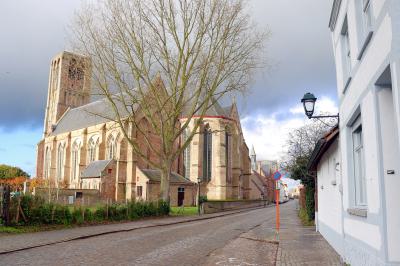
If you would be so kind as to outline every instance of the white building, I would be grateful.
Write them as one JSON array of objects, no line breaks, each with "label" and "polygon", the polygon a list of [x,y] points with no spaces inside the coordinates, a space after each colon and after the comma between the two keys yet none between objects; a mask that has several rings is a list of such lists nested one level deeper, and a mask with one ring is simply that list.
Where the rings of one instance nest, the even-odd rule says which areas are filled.
[{"label": "white building", "polygon": [[346,262],[352,265],[400,265],[400,196],[398,192],[400,185],[400,63],[400,0],[334,0],[329,26],[331,30],[336,66],[339,101],[340,131],[337,144],[333,143],[315,160],[318,179],[318,229],[340,254]]}]

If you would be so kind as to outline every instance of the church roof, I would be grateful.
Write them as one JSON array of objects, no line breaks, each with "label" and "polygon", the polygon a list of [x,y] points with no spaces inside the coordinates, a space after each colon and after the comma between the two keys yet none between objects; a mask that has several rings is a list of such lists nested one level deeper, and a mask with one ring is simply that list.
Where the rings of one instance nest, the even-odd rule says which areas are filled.
[{"label": "church roof", "polygon": [[[147,178],[149,178],[150,181],[155,182],[160,182],[161,180],[161,171],[156,169],[140,169]],[[170,183],[193,183],[193,182],[174,172],[172,172],[171,175]]]},{"label": "church roof", "polygon": [[90,178],[99,177],[101,176],[101,172],[105,170],[105,168],[109,165],[112,160],[98,160],[90,163],[82,172],[80,177],[83,178]]},{"label": "church roof", "polygon": [[[85,105],[70,109],[68,109],[58,122],[55,127],[51,135],[56,135],[76,130],[85,128],[107,122],[115,121],[115,113],[111,104],[106,98],[104,98]],[[231,115],[232,105],[230,105],[222,108],[218,101],[214,101],[205,114],[205,116],[230,117]],[[120,96],[116,96],[116,106],[122,118],[126,117],[130,114],[125,110],[125,104],[118,100]],[[201,115],[198,111],[195,115]],[[187,114],[187,110],[182,113]],[[133,108],[137,108],[137,105]]]},{"label": "church roof", "polygon": [[[72,131],[107,122],[115,120],[115,113],[111,104],[107,99],[104,98],[82,106],[67,110],[65,114],[61,118],[58,122],[54,130],[50,135],[56,135]],[[122,102],[118,101],[115,101],[120,114],[122,117],[126,117],[128,115]]]},{"label": "church roof", "polygon": [[[204,116],[213,117],[225,117],[230,118],[231,114],[232,106],[233,104],[223,107],[220,104],[217,100],[215,100],[211,102],[209,107],[206,111],[204,115]],[[191,105],[193,104],[189,103],[186,110],[183,111],[183,116],[186,117],[189,115],[190,110],[187,109],[193,106]],[[193,115],[196,116],[200,116],[201,114],[201,110],[199,110]]]}]

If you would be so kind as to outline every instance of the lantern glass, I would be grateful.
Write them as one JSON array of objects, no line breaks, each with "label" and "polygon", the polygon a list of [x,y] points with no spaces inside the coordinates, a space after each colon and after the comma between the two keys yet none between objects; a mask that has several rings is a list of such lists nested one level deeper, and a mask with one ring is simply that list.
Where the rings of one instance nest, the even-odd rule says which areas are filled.
[{"label": "lantern glass", "polygon": [[306,93],[301,101],[303,104],[304,109],[305,113],[309,119],[310,118],[311,118],[314,112],[315,103],[317,99],[316,98],[312,93]]},{"label": "lantern glass", "polygon": [[315,102],[313,101],[305,101],[304,104],[304,108],[306,113],[313,113],[314,109]]}]

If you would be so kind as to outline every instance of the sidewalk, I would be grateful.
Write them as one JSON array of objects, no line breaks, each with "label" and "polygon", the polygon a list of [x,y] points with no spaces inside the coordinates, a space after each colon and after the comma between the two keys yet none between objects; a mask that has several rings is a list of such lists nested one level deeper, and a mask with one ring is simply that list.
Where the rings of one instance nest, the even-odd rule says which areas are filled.
[{"label": "sidewalk", "polygon": [[[250,211],[259,208],[253,208],[249,209],[244,209],[203,215],[199,216],[171,217],[161,217],[130,222],[101,225],[86,226],[73,228],[50,231],[2,236],[0,238],[0,255],[6,253],[54,244],[101,235],[119,232],[130,231],[144,228],[148,228],[189,222],[198,220],[202,220],[214,218],[242,212]],[[266,207],[268,208],[274,205],[270,205]]]},{"label": "sidewalk", "polygon": [[315,227],[304,227],[301,223],[297,213],[295,201],[288,203],[288,208],[281,208],[281,222],[280,237],[276,266],[285,265],[343,265],[338,254],[334,250],[322,236],[317,232],[315,232]]}]

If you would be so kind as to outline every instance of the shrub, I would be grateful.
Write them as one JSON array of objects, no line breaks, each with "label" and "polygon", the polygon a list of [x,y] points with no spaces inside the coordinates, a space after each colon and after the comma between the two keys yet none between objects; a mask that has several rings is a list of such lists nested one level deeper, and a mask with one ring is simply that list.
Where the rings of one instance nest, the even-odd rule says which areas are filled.
[{"label": "shrub", "polygon": [[82,213],[83,215],[83,211],[80,207],[78,208],[74,208],[74,211],[72,213],[72,223],[77,224],[82,224],[84,221],[83,217]]},{"label": "shrub", "polygon": [[102,221],[106,219],[106,208],[103,206],[99,207],[98,207],[94,213],[94,217],[93,217],[95,221]]},{"label": "shrub", "polygon": [[158,203],[158,212],[157,214],[161,216],[168,215],[169,215],[169,214],[171,210],[169,203],[165,201],[161,200],[159,200]]},{"label": "shrub", "polygon": [[315,216],[315,209],[314,192],[314,188],[309,186],[306,186],[305,189],[305,204],[306,210],[308,217],[309,220],[314,220]]},{"label": "shrub", "polygon": [[203,195],[199,197],[199,203],[207,202],[208,200],[206,195]]}]

